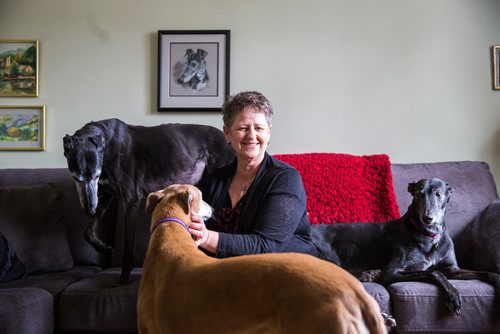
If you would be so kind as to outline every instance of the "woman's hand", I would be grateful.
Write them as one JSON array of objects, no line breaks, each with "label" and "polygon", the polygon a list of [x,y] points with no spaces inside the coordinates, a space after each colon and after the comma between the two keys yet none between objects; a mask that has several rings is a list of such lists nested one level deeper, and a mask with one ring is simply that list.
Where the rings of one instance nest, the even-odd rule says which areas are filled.
[{"label": "woman's hand", "polygon": [[217,232],[212,231],[208,230],[202,218],[196,214],[192,214],[191,218],[191,222],[189,226],[189,233],[192,235],[196,245],[207,250],[208,252],[216,253],[218,245],[218,238],[219,236]]},{"label": "woman's hand", "polygon": [[196,214],[192,214],[191,219],[191,223],[189,226],[189,231],[193,237],[197,246],[199,246],[203,247],[204,243],[205,245],[209,238],[209,236],[208,229],[207,229],[205,224],[201,217]]}]

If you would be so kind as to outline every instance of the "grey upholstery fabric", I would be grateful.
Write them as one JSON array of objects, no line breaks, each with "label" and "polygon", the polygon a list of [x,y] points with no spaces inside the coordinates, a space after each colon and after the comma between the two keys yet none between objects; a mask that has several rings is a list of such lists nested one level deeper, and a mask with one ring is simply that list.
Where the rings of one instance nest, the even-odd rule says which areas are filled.
[{"label": "grey upholstery fabric", "polygon": [[76,282],[83,278],[90,276],[100,271],[100,268],[95,266],[89,266],[87,267],[76,267],[64,272],[49,273],[45,273],[37,275],[31,275],[24,279],[11,281],[0,285],[0,290],[14,288],[39,288],[47,291],[57,297],[58,294],[71,284]]},{"label": "grey upholstery fabric", "polygon": [[82,280],[69,286],[60,296],[58,317],[59,321],[59,326],[63,331],[74,332],[96,331],[113,332],[128,332],[137,331],[137,323],[136,308],[141,269],[134,269],[131,274],[130,279],[130,283],[122,286],[118,286],[120,274],[120,268],[109,268],[97,274]]},{"label": "grey upholstery fabric", "polygon": [[460,281],[451,279],[452,284],[458,289],[462,297],[462,308],[461,315],[457,316],[447,308],[444,295],[440,289],[434,284],[413,282],[395,283],[389,286],[388,290],[393,304],[393,313],[397,320],[397,333],[422,332],[438,332],[444,329],[451,332],[472,332],[481,331],[491,333],[500,332],[500,301],[496,296],[492,285],[475,280]]},{"label": "grey upholstery fabric", "polygon": [[[86,215],[80,205],[75,185],[71,175],[67,168],[41,168],[37,169],[0,169],[0,187],[7,186],[31,186],[35,184],[47,183],[51,183],[55,185],[61,194],[60,199],[62,210],[63,223],[65,224],[73,260],[75,265],[104,265],[104,257],[93,249],[93,248],[82,236],[89,223],[92,218]],[[100,225],[98,232],[105,241],[112,231],[112,224],[106,223]]]},{"label": "grey upholstery fabric", "polygon": [[474,265],[477,270],[490,271],[500,273],[500,199],[497,199],[490,204],[483,213],[474,220],[474,222],[467,227],[466,234],[470,234],[473,244],[473,261]]},{"label": "grey upholstery fabric", "polygon": [[56,187],[50,184],[42,184],[33,186],[0,187],[0,229],[14,248],[20,260],[24,263],[27,273],[44,272],[53,272],[71,269],[73,264],[65,227],[61,219],[61,209],[59,201],[59,194]]},{"label": "grey upholstery fabric", "polygon": [[[83,239],[83,233],[88,225],[90,218],[83,213],[78,200],[74,182],[66,168],[44,169],[0,169],[0,186],[27,186],[50,182],[55,184],[60,194],[63,222],[66,226],[71,253],[75,267],[66,272],[32,275],[28,278],[0,284],[0,333],[127,332],[136,332],[136,304],[140,278],[140,268],[133,271],[130,284],[122,286],[117,285],[120,274],[120,268],[110,268],[101,272],[99,266],[104,266],[103,258]],[[477,281],[453,281],[464,296],[462,315],[458,317],[450,313],[445,305],[444,296],[435,285],[409,282],[393,284],[387,289],[375,283],[364,283],[365,288],[375,299],[383,310],[394,315],[399,325],[398,329],[401,333],[416,332],[422,333],[471,332],[500,332],[499,298],[493,296],[493,286]],[[392,166],[396,195],[401,213],[405,212],[411,199],[406,189],[409,182],[428,177],[441,177],[455,188],[447,215],[447,221],[457,247],[460,266],[467,262],[475,270],[474,252],[473,233],[466,233],[465,225],[473,221],[497,196],[496,187],[487,164],[480,162],[452,162],[427,164],[396,164]],[[118,222],[115,232],[112,219],[106,219],[100,226],[99,235],[108,242],[116,240],[114,246],[116,250],[115,258],[121,261],[122,233],[120,225],[124,211],[122,207],[115,212]],[[141,266],[149,237],[149,222],[138,221],[136,265]],[[480,223],[487,222],[485,217]]]},{"label": "grey upholstery fabric", "polygon": [[53,332],[54,328],[54,298],[50,293],[42,289],[34,288],[20,288],[16,289],[0,289],[0,298],[1,302],[0,313],[0,332],[3,334],[49,334]]},{"label": "grey upholstery fabric", "polygon": [[364,282],[363,285],[366,291],[376,300],[380,307],[382,312],[392,314],[392,307],[389,294],[385,287],[377,283],[371,282]]}]

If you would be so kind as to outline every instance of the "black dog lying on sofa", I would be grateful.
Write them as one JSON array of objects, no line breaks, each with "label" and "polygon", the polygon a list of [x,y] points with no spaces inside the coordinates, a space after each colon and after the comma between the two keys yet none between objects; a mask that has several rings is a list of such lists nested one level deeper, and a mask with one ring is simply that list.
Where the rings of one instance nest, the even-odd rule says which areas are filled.
[{"label": "black dog lying on sofa", "polygon": [[311,225],[312,235],[323,258],[339,265],[356,276],[362,281],[378,281],[384,285],[404,281],[421,281],[432,282],[444,289],[448,307],[459,316],[461,308],[461,298],[457,289],[447,279],[479,279],[493,284],[497,294],[500,294],[500,274],[465,270],[458,268],[453,242],[448,233],[444,218],[447,204],[453,189],[441,179],[424,179],[408,185],[408,191],[414,196],[406,214],[399,219],[383,223],[347,223],[324,225]]},{"label": "black dog lying on sofa", "polygon": [[[143,205],[148,194],[174,183],[186,183],[193,184],[199,181],[203,174],[228,163],[233,159],[234,154],[224,138],[222,131],[210,126],[186,124],[166,124],[150,127],[129,125],[117,119],[109,119],[86,124],[72,136],[66,135],[63,140],[64,144],[64,154],[67,159],[68,167],[75,181],[82,207],[88,215],[95,215],[98,207],[98,190],[105,192],[123,202],[127,211],[125,215],[125,230],[123,260],[120,284],[127,283],[134,261],[135,219],[130,216],[145,211],[137,206]],[[108,254],[112,251],[95,233],[98,218],[87,230],[85,237],[99,252]]]}]

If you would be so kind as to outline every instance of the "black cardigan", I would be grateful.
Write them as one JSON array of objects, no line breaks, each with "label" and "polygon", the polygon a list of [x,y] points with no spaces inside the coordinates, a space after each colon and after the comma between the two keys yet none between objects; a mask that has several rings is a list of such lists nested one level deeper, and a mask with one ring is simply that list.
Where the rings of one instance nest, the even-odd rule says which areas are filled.
[{"label": "black cardigan", "polygon": [[[306,205],[306,195],[300,174],[296,169],[266,154],[253,182],[241,200],[241,205],[238,225],[240,234],[232,234],[219,232],[218,252],[214,256],[221,258],[249,254],[280,252],[297,252],[310,254],[316,256],[317,252],[310,235],[310,222],[307,216]],[[198,185],[203,194],[204,200],[212,206],[216,212],[220,212],[227,197],[230,184],[235,173],[237,164],[235,159],[231,164],[216,170],[201,180]],[[208,228],[214,230],[215,221],[212,217],[206,223]]]}]

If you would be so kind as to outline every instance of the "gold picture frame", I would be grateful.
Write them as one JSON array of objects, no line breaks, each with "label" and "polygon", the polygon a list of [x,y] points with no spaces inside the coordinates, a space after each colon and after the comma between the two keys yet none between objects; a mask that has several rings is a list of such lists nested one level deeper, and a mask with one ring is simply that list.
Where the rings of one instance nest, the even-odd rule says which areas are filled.
[{"label": "gold picture frame", "polygon": [[0,40],[0,97],[38,97],[39,93],[39,40]]},{"label": "gold picture frame", "polygon": [[500,90],[500,45],[493,45],[492,48],[492,71],[493,75],[492,79],[493,87],[494,90]]},{"label": "gold picture frame", "polygon": [[0,106],[0,151],[43,151],[46,149],[45,122],[45,106]]}]

